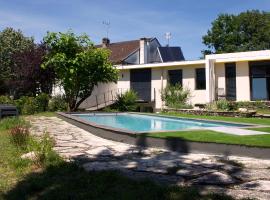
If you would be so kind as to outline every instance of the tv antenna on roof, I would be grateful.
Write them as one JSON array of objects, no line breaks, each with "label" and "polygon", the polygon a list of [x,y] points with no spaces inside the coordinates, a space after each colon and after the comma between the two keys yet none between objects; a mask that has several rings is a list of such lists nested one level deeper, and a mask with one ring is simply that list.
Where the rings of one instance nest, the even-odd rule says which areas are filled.
[{"label": "tv antenna on roof", "polygon": [[171,38],[172,34],[171,36],[171,32],[166,32],[165,35],[165,37],[167,41],[167,46],[169,46],[169,42]]},{"label": "tv antenna on roof", "polygon": [[106,38],[108,38],[109,31],[110,25],[110,21],[103,21],[102,23],[106,28]]}]

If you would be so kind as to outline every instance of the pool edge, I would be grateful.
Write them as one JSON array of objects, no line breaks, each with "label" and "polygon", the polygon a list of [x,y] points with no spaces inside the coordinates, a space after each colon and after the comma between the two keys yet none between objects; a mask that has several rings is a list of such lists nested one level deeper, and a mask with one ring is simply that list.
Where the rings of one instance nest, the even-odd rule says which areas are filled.
[{"label": "pool edge", "polygon": [[57,112],[57,117],[67,122],[91,133],[92,134],[102,138],[125,143],[139,146],[143,148],[149,148],[153,147],[156,148],[160,148],[172,151],[175,151],[183,153],[202,153],[219,154],[229,156],[244,156],[258,158],[266,159],[270,159],[270,148],[258,147],[250,147],[242,145],[227,144],[209,143],[194,142],[190,141],[183,140],[176,138],[158,138],[146,137],[145,134],[139,134],[135,132],[125,131],[118,129],[95,125],[87,121],[71,115],[72,113]]}]

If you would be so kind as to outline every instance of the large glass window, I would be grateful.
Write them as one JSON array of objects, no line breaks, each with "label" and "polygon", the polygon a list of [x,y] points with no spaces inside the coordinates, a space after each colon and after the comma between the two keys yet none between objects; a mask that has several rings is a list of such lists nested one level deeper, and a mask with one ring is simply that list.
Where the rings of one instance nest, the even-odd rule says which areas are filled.
[{"label": "large glass window", "polygon": [[181,69],[179,70],[168,70],[169,81],[170,85],[174,85],[178,84],[182,85],[182,71]]},{"label": "large glass window", "polygon": [[251,93],[251,99],[254,100],[270,100],[270,61],[265,61],[261,62],[250,62],[250,75]]},{"label": "large glass window", "polygon": [[206,79],[205,72],[205,68],[197,68],[196,71],[196,89],[198,90],[202,90],[206,89]]},{"label": "large glass window", "polygon": [[265,78],[253,78],[252,81],[253,88],[252,97],[253,100],[267,100],[267,79]]},{"label": "large glass window", "polygon": [[226,99],[228,100],[235,101],[236,99],[236,64],[234,63],[225,63],[225,72],[226,90]]}]

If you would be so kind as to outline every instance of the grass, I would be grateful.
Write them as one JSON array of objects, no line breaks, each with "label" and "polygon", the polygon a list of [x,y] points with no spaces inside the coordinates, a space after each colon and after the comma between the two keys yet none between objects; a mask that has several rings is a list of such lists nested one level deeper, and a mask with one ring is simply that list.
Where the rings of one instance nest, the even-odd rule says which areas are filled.
[{"label": "grass", "polygon": [[[36,165],[36,162],[21,159],[20,156],[28,151],[17,147],[11,142],[10,137],[9,130],[18,124],[27,124],[22,118],[8,118],[0,121],[0,199],[4,199],[8,200],[15,199],[176,199],[183,200],[187,199],[192,200],[212,200],[216,199],[223,200],[233,200],[233,198],[225,195],[211,194],[201,195],[199,190],[191,187],[180,187],[176,186],[160,185],[148,180],[135,180],[124,176],[118,172],[113,171],[91,172],[87,172],[75,164],[63,160],[50,148],[46,153],[46,162],[42,162],[42,165]],[[28,149],[48,149],[41,139],[40,143],[33,141],[28,144]]]},{"label": "grass", "polygon": [[147,135],[148,137],[161,138],[177,138],[188,141],[199,142],[209,142],[213,143],[230,144],[243,145],[255,147],[270,147],[270,134],[263,135],[259,135],[241,136],[228,134],[207,130],[202,131],[198,130],[199,131],[186,131],[154,133],[148,133]]},{"label": "grass", "polygon": [[263,127],[261,128],[248,128],[251,130],[260,131],[265,132],[269,132],[270,135],[270,127]]},{"label": "grass", "polygon": [[247,123],[263,125],[269,125],[270,127],[270,118],[252,118],[236,117],[232,117],[214,116],[209,116],[203,115],[197,116],[199,115],[186,114],[171,112],[167,113],[162,113],[162,115],[166,115],[180,117],[192,118],[199,119],[215,120],[219,120],[223,121],[239,123]]},{"label": "grass", "polygon": [[[250,130],[254,130],[266,132],[269,132],[269,134],[261,135],[257,135],[241,136],[229,134],[222,133],[209,130],[204,130],[182,131],[169,132],[155,133],[148,133],[147,135],[148,137],[163,138],[178,138],[182,140],[197,142],[207,142],[214,143],[229,144],[242,145],[254,147],[265,147],[270,148],[270,127],[265,127],[263,128],[249,128]],[[222,116],[200,116],[188,114],[170,113],[164,113],[164,115],[174,116],[181,117],[185,117],[199,119],[220,120],[230,122],[249,123],[263,125],[270,125],[270,119],[246,118],[220,117]]]},{"label": "grass", "polygon": [[47,111],[48,112],[44,112],[36,113],[35,116],[41,116],[48,117],[52,117],[56,116],[55,112],[51,112]]}]

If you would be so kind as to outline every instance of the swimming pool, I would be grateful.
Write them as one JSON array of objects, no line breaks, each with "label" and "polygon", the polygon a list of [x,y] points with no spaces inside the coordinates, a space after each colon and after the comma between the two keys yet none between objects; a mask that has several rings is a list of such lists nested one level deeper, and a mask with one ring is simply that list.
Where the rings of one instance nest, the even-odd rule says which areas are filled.
[{"label": "swimming pool", "polygon": [[127,113],[113,114],[101,113],[99,114],[72,114],[72,115],[88,121],[96,124],[123,130],[127,130],[135,132],[144,132],[167,131],[172,131],[190,129],[197,129],[211,127],[242,127],[246,125],[240,124],[229,123],[223,122],[218,122],[202,120],[188,119],[159,116],[136,114]]}]

